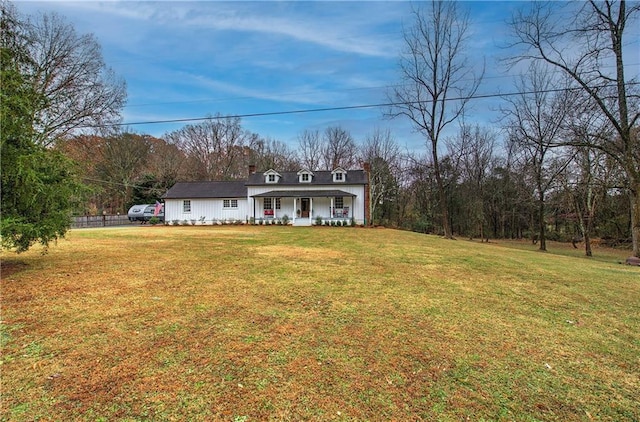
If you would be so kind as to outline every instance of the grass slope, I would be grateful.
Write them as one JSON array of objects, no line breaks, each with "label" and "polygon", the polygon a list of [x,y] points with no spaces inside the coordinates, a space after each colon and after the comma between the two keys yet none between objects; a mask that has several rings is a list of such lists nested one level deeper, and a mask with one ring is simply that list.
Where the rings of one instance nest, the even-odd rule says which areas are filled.
[{"label": "grass slope", "polygon": [[624,257],[598,250],[599,260],[580,258],[580,252],[553,245],[559,253],[541,253],[524,244],[448,241],[432,236],[382,229],[255,227],[136,227],[132,228],[74,230],[44,257],[36,250],[18,256],[2,253],[2,420],[426,420],[609,421],[640,420],[638,397],[640,378],[640,270],[616,263]]}]

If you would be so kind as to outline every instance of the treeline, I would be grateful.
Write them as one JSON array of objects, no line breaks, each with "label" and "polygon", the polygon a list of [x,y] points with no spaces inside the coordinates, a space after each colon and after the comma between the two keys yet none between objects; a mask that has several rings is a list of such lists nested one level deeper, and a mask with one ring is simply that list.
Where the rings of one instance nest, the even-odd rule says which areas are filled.
[{"label": "treeline", "polygon": [[[177,181],[228,180],[246,180],[249,165],[255,165],[260,172],[272,168],[279,170],[330,170],[340,166],[348,169],[361,168],[364,161],[371,164],[371,192],[373,223],[426,233],[442,234],[441,211],[433,163],[429,155],[405,152],[390,130],[376,130],[357,142],[346,129],[335,126],[300,133],[295,148],[244,129],[239,118],[218,115],[201,123],[189,125],[160,138],[124,132],[105,136],[78,136],[59,143],[56,148],[79,164],[85,183],[92,188],[90,198],[75,212],[80,215],[102,213],[124,213],[134,203],[152,203]],[[455,236],[473,238],[539,238],[541,213],[546,238],[555,240],[570,241],[583,238],[584,233],[618,242],[631,242],[629,198],[624,189],[624,178],[617,163],[598,151],[562,146],[550,147],[544,160],[532,153],[531,146],[514,138],[504,141],[496,129],[462,124],[457,135],[448,138],[439,164],[446,194],[449,221]]]},{"label": "treeline", "polygon": [[[153,202],[177,181],[245,179],[249,165],[280,170],[357,168],[367,161],[371,166],[371,207],[374,223],[451,237],[502,238],[532,238],[545,250],[546,239],[584,238],[587,256],[592,236],[632,243],[634,257],[640,255],[640,82],[625,61],[635,42],[625,37],[640,15],[640,5],[634,2],[528,2],[517,8],[507,25],[508,33],[502,62],[507,70],[520,69],[522,73],[514,78],[515,92],[505,95],[499,106],[503,119],[492,129],[464,122],[483,82],[484,66],[470,62],[470,18],[459,2],[435,2],[416,5],[412,10],[413,24],[406,27],[403,34],[404,48],[399,53],[400,82],[389,86],[387,117],[407,119],[426,142],[422,151],[406,152],[389,130],[376,130],[356,141],[345,128],[334,126],[301,132],[295,147],[243,129],[240,119],[218,115],[157,138],[120,129],[122,109],[126,101],[126,84],[103,61],[100,46],[93,35],[80,34],[63,18],[55,14],[21,16],[11,2],[0,2],[1,19],[0,70],[0,151],[2,158],[0,239],[3,247],[23,252],[37,241],[44,245],[64,235],[70,224],[70,214],[125,213],[131,204]],[[457,127],[457,135],[444,137]]]}]

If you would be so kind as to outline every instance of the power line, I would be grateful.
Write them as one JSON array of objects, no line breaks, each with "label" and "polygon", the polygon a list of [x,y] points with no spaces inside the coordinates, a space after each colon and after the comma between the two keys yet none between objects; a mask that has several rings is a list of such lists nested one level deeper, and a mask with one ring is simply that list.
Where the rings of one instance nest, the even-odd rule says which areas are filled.
[{"label": "power line", "polygon": [[89,181],[102,183],[107,184],[118,186],[121,186],[126,188],[128,187],[142,189],[146,189],[147,187],[129,183],[125,183],[106,180],[92,178],[90,177],[82,177],[84,181],[85,180]]},{"label": "power line", "polygon": [[[220,120],[230,118],[249,118],[301,114],[316,113],[332,111],[340,111],[361,109],[391,107],[395,107],[410,104],[416,104],[425,103],[428,101],[416,101],[412,102],[393,102],[329,107],[306,109],[288,110],[268,112],[237,114],[233,115],[197,117],[190,118],[168,119],[119,123],[107,125],[92,125],[80,126],[80,128],[93,128],[116,127],[159,124],[174,123],[183,123],[212,120]],[[583,90],[579,87],[573,88],[563,88],[539,90],[535,90],[520,92],[494,93],[488,94],[478,94],[468,97],[457,97],[445,99],[449,101],[471,100],[537,94],[563,92],[568,91]],[[613,87],[613,85],[603,85],[594,88],[600,88]],[[626,85],[638,85],[640,82],[631,82]]]}]

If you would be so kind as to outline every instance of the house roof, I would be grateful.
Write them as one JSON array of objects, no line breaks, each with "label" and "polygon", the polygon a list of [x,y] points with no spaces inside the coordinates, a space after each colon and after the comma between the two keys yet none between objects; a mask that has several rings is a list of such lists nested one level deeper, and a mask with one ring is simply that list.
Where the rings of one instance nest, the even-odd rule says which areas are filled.
[{"label": "house roof", "polygon": [[354,184],[363,185],[367,183],[366,173],[362,170],[350,170],[346,172],[345,181],[337,182],[333,182],[333,175],[331,171],[321,171],[309,172],[314,175],[309,183],[301,183],[299,180],[299,172],[294,171],[280,172],[281,178],[277,183],[266,183],[263,171],[255,173],[250,175],[246,184],[251,186],[260,185],[293,185],[297,186],[320,185],[352,185]]},{"label": "house roof", "polygon": [[335,197],[356,196],[354,194],[339,190],[276,190],[267,192],[254,195],[250,196],[255,198],[270,197],[275,197],[286,198],[288,197],[299,198],[306,197],[304,198],[313,197]]},{"label": "house roof", "polygon": [[206,198],[239,198],[247,196],[247,188],[244,181],[208,181],[204,182],[178,182],[161,197],[165,199],[183,199]]}]

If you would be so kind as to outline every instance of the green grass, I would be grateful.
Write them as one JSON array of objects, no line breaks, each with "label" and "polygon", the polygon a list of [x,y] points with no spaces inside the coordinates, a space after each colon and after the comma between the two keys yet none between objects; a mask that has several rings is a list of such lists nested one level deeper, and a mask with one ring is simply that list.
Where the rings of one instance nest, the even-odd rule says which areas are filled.
[{"label": "green grass", "polygon": [[593,259],[584,258],[581,251],[552,242],[546,254],[523,242],[495,242],[484,244],[384,229],[259,227],[201,227],[197,226],[75,230],[43,256],[36,250],[20,255],[2,254],[2,420],[356,420],[639,421],[640,349],[640,269],[618,264],[628,253],[597,248]]}]

